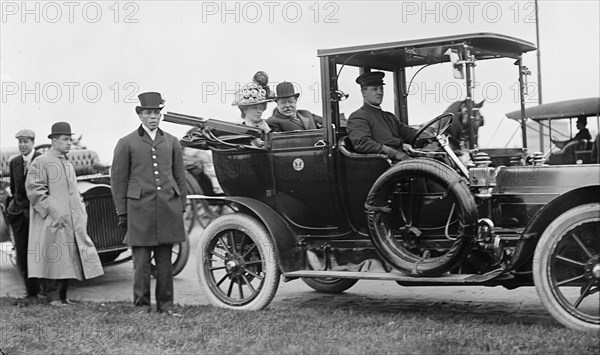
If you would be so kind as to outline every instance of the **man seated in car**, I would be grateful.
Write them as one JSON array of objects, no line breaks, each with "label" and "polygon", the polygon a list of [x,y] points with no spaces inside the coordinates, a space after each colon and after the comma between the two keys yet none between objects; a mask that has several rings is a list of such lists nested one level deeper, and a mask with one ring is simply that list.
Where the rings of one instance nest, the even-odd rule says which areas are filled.
[{"label": "man seated in car", "polygon": [[383,78],[386,73],[380,72],[371,72],[360,75],[355,81],[360,85],[364,103],[362,107],[350,115],[347,125],[348,134],[355,151],[359,153],[382,153],[387,155],[391,159],[395,161],[400,161],[410,158],[403,148],[404,142],[411,142],[415,137],[417,130],[399,121],[394,114],[382,110],[380,106],[382,102],[384,93],[383,86],[384,85]]},{"label": "man seated in car", "polygon": [[589,131],[586,127],[587,123],[587,117],[583,116],[579,116],[577,120],[576,125],[577,129],[579,130],[576,135],[572,138],[568,140],[564,141],[558,141],[554,136],[551,140],[558,148],[563,149],[568,143],[576,141],[590,140],[592,139],[591,135]]},{"label": "man seated in car", "polygon": [[271,128],[273,132],[281,132],[299,130],[306,130],[322,128],[322,118],[306,110],[297,110],[297,100],[301,93],[296,93],[292,83],[288,82],[283,82],[277,85],[275,101],[277,105],[273,112],[273,115],[266,120],[267,123]]}]

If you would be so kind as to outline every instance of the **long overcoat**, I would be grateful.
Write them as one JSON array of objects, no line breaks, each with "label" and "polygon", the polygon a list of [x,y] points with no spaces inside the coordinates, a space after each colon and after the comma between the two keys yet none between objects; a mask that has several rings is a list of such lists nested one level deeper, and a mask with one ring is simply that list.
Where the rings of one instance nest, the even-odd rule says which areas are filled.
[{"label": "long overcoat", "polygon": [[96,249],[91,239],[87,233],[87,215],[84,204],[78,190],[74,167],[65,155],[51,148],[45,153],[33,160],[28,170],[25,183],[27,195],[30,201],[30,226],[28,248],[28,269],[29,277],[53,279],[90,279],[103,274],[102,266]]},{"label": "long overcoat", "polygon": [[127,231],[124,242],[131,246],[151,246],[184,242],[186,238],[184,230],[183,217],[186,201],[185,171],[183,161],[181,146],[177,138],[159,129],[153,142],[141,125],[137,130],[120,139],[115,148],[111,171],[111,185],[112,193],[118,215],[127,214]]}]

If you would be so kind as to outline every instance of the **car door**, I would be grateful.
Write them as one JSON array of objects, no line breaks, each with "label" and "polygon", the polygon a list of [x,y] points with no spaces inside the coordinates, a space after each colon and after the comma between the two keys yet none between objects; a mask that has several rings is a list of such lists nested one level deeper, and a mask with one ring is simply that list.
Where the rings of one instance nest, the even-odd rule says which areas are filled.
[{"label": "car door", "polygon": [[278,210],[295,228],[313,229],[323,233],[338,231],[341,224],[341,216],[337,191],[337,183],[335,177],[330,144],[326,140],[326,134],[325,129],[272,133],[271,140],[272,173],[274,184],[274,191]]}]

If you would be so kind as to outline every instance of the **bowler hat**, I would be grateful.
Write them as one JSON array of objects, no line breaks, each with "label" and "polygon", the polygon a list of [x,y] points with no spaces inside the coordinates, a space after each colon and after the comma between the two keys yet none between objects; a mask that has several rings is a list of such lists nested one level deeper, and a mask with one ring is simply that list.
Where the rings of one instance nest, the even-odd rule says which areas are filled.
[{"label": "bowler hat", "polygon": [[275,99],[292,97],[292,96],[296,98],[297,99],[300,95],[300,93],[296,93],[293,84],[290,82],[285,82],[285,81],[277,85],[276,90],[276,95]]},{"label": "bowler hat", "polygon": [[32,130],[28,129],[21,129],[16,133],[15,138],[19,139],[20,138],[31,138],[32,140],[35,139],[35,134]]},{"label": "bowler hat", "polygon": [[385,85],[383,81],[383,77],[385,76],[385,72],[368,72],[361,75],[356,78],[356,83],[358,83],[361,87],[364,86],[376,86]]},{"label": "bowler hat", "polygon": [[51,130],[51,134],[48,135],[48,138],[52,138],[53,136],[62,135],[72,135],[70,124],[66,122],[58,122],[53,124]]},{"label": "bowler hat", "polygon": [[162,97],[160,93],[156,92],[147,92],[137,95],[140,101],[140,105],[136,107],[136,113],[139,114],[142,110],[147,109],[156,109],[161,110],[164,106],[165,101]]}]

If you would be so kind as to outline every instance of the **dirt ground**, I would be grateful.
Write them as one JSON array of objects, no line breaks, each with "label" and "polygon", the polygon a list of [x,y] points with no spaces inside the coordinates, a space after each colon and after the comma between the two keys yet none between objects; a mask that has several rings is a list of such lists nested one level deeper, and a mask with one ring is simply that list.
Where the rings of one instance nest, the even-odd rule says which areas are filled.
[{"label": "dirt ground", "polygon": [[[335,306],[348,308],[354,305],[364,309],[366,303],[374,309],[396,312],[417,307],[426,307],[435,313],[446,310],[463,311],[467,314],[487,316],[492,314],[513,319],[519,319],[532,323],[555,323],[543,307],[533,287],[524,287],[513,290],[508,290],[501,287],[480,287],[476,286],[460,287],[455,286],[439,287],[402,287],[391,281],[360,281],[350,289],[339,295],[322,294],[314,291],[300,280],[296,280],[286,283],[280,283],[279,289],[270,307],[277,308],[301,307],[316,302],[326,302]],[[71,281],[67,297],[76,301],[95,302],[132,301],[132,264],[130,260],[122,264],[104,267],[104,276],[84,281]],[[190,237],[192,249],[188,263],[184,269],[175,279],[175,302],[181,304],[208,305],[208,301],[201,291],[197,280],[195,247],[201,230],[194,229]],[[6,243],[0,243],[0,296],[21,297],[24,291],[15,267],[11,264],[6,252],[10,246]]]}]

